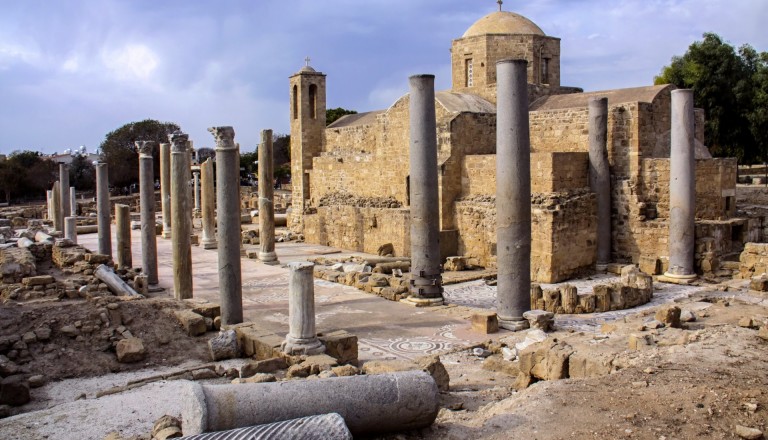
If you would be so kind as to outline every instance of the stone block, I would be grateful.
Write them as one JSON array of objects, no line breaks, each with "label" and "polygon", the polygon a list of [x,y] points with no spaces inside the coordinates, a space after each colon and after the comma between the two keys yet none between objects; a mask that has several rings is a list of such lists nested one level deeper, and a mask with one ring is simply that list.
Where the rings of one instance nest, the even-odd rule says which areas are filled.
[{"label": "stone block", "polygon": [[216,336],[208,341],[209,350],[213,361],[236,358],[240,356],[241,351],[239,347],[237,335],[235,331],[230,329],[231,330],[223,330]]},{"label": "stone block", "polygon": [[363,365],[362,372],[363,374],[372,375],[416,370],[420,370],[420,367],[411,361],[401,360],[394,360],[382,361],[374,360],[372,361],[368,361]]},{"label": "stone block", "polygon": [[641,256],[639,259],[639,267],[640,271],[649,275],[656,275],[661,274],[661,262],[658,257],[652,256]]},{"label": "stone block", "polygon": [[502,355],[491,355],[483,361],[482,368],[486,370],[500,373],[515,377],[516,377],[520,374],[519,362],[516,362],[505,360]]},{"label": "stone block", "polygon": [[35,276],[23,278],[22,283],[26,286],[30,287],[37,286],[43,286],[49,284],[56,282],[55,281],[54,277],[50,275],[38,275],[40,276]]},{"label": "stone block", "polygon": [[560,287],[560,293],[561,305],[565,313],[572,314],[576,312],[576,308],[579,303],[577,289],[574,285],[566,284]]},{"label": "stone block", "polygon": [[463,271],[467,266],[467,261],[466,257],[458,256],[452,256],[447,258],[444,267],[444,271]]},{"label": "stone block", "polygon": [[307,356],[305,360],[300,365],[310,368],[310,374],[318,374],[323,371],[330,371],[334,367],[338,365],[338,361],[334,358],[326,354],[320,354],[314,355]]},{"label": "stone block", "polygon": [[219,305],[215,303],[206,302],[202,302],[199,300],[191,299],[187,299],[183,301],[185,301],[191,308],[193,312],[205,317],[213,319],[221,314]]},{"label": "stone block", "polygon": [[86,262],[92,265],[97,266],[101,264],[106,264],[112,260],[108,255],[102,254],[91,253],[89,254],[85,254],[84,259]]},{"label": "stone block", "polygon": [[178,310],[174,311],[174,315],[186,331],[189,336],[196,336],[204,334],[207,330],[207,328],[204,317],[190,310]]},{"label": "stone block", "polygon": [[146,350],[141,339],[139,338],[132,337],[130,338],[126,338],[118,341],[116,348],[117,360],[122,363],[129,363],[138,362],[144,360],[146,356]]},{"label": "stone block", "polygon": [[28,382],[23,375],[14,375],[5,378],[0,381],[0,405],[22,406],[30,401],[30,387]]},{"label": "stone block", "polygon": [[542,310],[531,310],[523,313],[523,317],[529,322],[530,328],[543,330],[544,331],[550,331],[554,324],[555,313]]},{"label": "stone block", "polygon": [[593,353],[595,352],[584,353],[574,352],[569,359],[569,378],[588,378],[604,376],[610,374],[612,368],[613,356],[607,353]]},{"label": "stone block", "polygon": [[681,314],[681,309],[677,306],[672,305],[663,306],[655,312],[655,319],[660,322],[670,327],[676,328],[680,328],[681,326],[680,318]]},{"label": "stone block", "polygon": [[417,364],[421,369],[429,374],[434,379],[439,391],[447,392],[449,389],[450,378],[448,373],[441,361],[439,355],[423,356],[416,360]]},{"label": "stone block", "polygon": [[273,373],[279,370],[287,369],[288,365],[285,360],[285,359],[278,357],[268,359],[249,363],[242,366],[239,375],[242,378],[250,377],[258,373]]},{"label": "stone block", "polygon": [[318,338],[325,347],[325,354],[334,358],[341,364],[352,363],[356,363],[358,359],[358,337],[343,330],[339,330],[319,335]]},{"label": "stone block", "polygon": [[471,319],[472,330],[484,334],[489,334],[499,332],[498,318],[496,313],[492,312],[477,312],[472,314]]},{"label": "stone block", "polygon": [[768,291],[768,275],[762,273],[762,275],[754,277],[750,279],[749,289],[752,290],[764,292]]},{"label": "stone block", "polygon": [[520,369],[521,373],[543,380],[557,380],[567,378],[569,371],[569,359],[574,350],[569,345],[563,342],[557,342],[546,340],[546,341],[532,345],[523,350],[519,355],[520,361]]}]

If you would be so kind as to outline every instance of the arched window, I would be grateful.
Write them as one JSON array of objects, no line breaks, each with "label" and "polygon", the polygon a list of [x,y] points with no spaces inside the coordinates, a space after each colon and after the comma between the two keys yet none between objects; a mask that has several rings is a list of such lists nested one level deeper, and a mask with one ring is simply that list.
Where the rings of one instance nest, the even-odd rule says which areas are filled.
[{"label": "arched window", "polygon": [[293,119],[298,119],[298,89],[297,85],[293,85],[293,93],[292,97],[293,103]]},{"label": "arched window", "polygon": [[316,115],[317,93],[317,85],[313,84],[309,86],[309,110],[311,119],[316,119]]}]

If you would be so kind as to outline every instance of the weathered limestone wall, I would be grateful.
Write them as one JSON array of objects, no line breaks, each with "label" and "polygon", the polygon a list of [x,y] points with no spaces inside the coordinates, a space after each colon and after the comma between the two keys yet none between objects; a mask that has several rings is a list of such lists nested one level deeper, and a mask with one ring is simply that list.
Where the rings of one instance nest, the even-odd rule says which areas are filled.
[{"label": "weathered limestone wall", "polygon": [[305,215],[305,238],[307,242],[376,254],[380,246],[387,243],[393,243],[396,256],[410,255],[410,214],[408,209],[395,209],[336,205],[318,207],[315,214]]},{"label": "weathered limestone wall", "polygon": [[750,278],[753,276],[758,276],[764,273],[768,273],[768,243],[747,243],[744,250],[740,256],[740,274],[741,278]]},{"label": "weathered limestone wall", "polygon": [[[696,219],[718,220],[727,219],[735,215],[736,175],[736,158],[717,158],[713,159],[696,159]],[[646,159],[641,162],[641,181],[640,190],[645,200],[647,217],[653,218],[655,209],[655,217],[664,218],[669,218],[669,159]]]}]

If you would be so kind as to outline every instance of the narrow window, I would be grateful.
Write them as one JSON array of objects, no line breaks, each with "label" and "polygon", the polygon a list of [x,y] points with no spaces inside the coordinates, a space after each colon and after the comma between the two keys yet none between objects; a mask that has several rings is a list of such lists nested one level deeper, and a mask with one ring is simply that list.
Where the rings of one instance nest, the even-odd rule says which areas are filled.
[{"label": "narrow window", "polygon": [[292,97],[293,105],[293,119],[298,119],[298,90],[297,85],[293,85],[293,93]]},{"label": "narrow window", "polygon": [[471,59],[466,59],[465,62],[465,86],[468,87],[472,87],[473,85],[473,60]]},{"label": "narrow window", "polygon": [[541,83],[544,84],[549,84],[549,63],[550,59],[548,58],[542,58],[541,61]]},{"label": "narrow window", "polygon": [[309,110],[311,119],[316,119],[316,110],[317,90],[317,86],[313,84],[309,86]]}]

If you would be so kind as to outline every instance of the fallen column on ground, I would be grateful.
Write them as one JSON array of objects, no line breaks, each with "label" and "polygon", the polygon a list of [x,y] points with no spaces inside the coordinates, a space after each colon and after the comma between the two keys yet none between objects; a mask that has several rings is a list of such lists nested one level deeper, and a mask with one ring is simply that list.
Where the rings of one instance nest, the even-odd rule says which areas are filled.
[{"label": "fallen column on ground", "polygon": [[301,262],[292,262],[288,264],[289,271],[289,331],[281,347],[284,353],[291,355],[310,355],[319,354],[325,352],[325,347],[319,340],[316,333],[315,318],[313,263]]},{"label": "fallen column on ground", "polygon": [[94,271],[94,276],[106,284],[112,293],[119,296],[141,296],[106,265],[100,264]]},{"label": "fallen column on ground", "polygon": [[411,207],[410,211],[411,269],[410,294],[406,301],[422,306],[443,304],[439,236],[439,206],[437,164],[437,149],[434,80],[434,75],[415,75],[410,77],[410,193]]},{"label": "fallen column on ground", "polygon": [[530,306],[531,210],[530,149],[527,77],[527,61],[506,59],[497,62],[497,161],[496,165],[497,257],[498,276],[497,285],[497,309],[499,326],[506,329],[516,331],[528,328],[529,323],[523,316]]},{"label": "fallen column on ground", "polygon": [[285,439],[320,440],[352,440],[353,438],[343,419],[338,413],[327,414],[305,417],[226,431],[214,432],[184,437],[185,440],[252,440],[280,438]]},{"label": "fallen column on ground", "polygon": [[169,135],[171,142],[171,199],[172,241],[174,284],[174,295],[176,299],[187,299],[193,297],[192,265],[191,250],[191,213],[189,205],[189,188],[188,184],[190,168],[189,147],[188,135],[178,132]]},{"label": "fallen column on ground", "polygon": [[234,131],[232,127],[225,126],[208,128],[216,140],[216,157],[218,224],[218,268],[221,314],[221,323],[226,326],[243,322],[242,295],[242,282],[240,248],[241,244],[240,221],[239,174],[239,148],[234,142]]},{"label": "fallen column on ground", "polygon": [[157,143],[153,141],[140,141],[134,142],[139,152],[140,211],[142,254],[142,272],[147,275],[149,285],[158,285],[158,273],[156,231],[155,198],[154,187],[153,152]]},{"label": "fallen column on ground", "polygon": [[354,436],[424,428],[432,424],[436,418],[439,407],[438,390],[434,378],[421,370],[389,374],[340,377],[307,381],[221,385],[201,385],[190,381],[180,397],[183,403],[182,416],[185,435],[245,427],[322,414],[337,413],[343,417],[349,429]]}]

